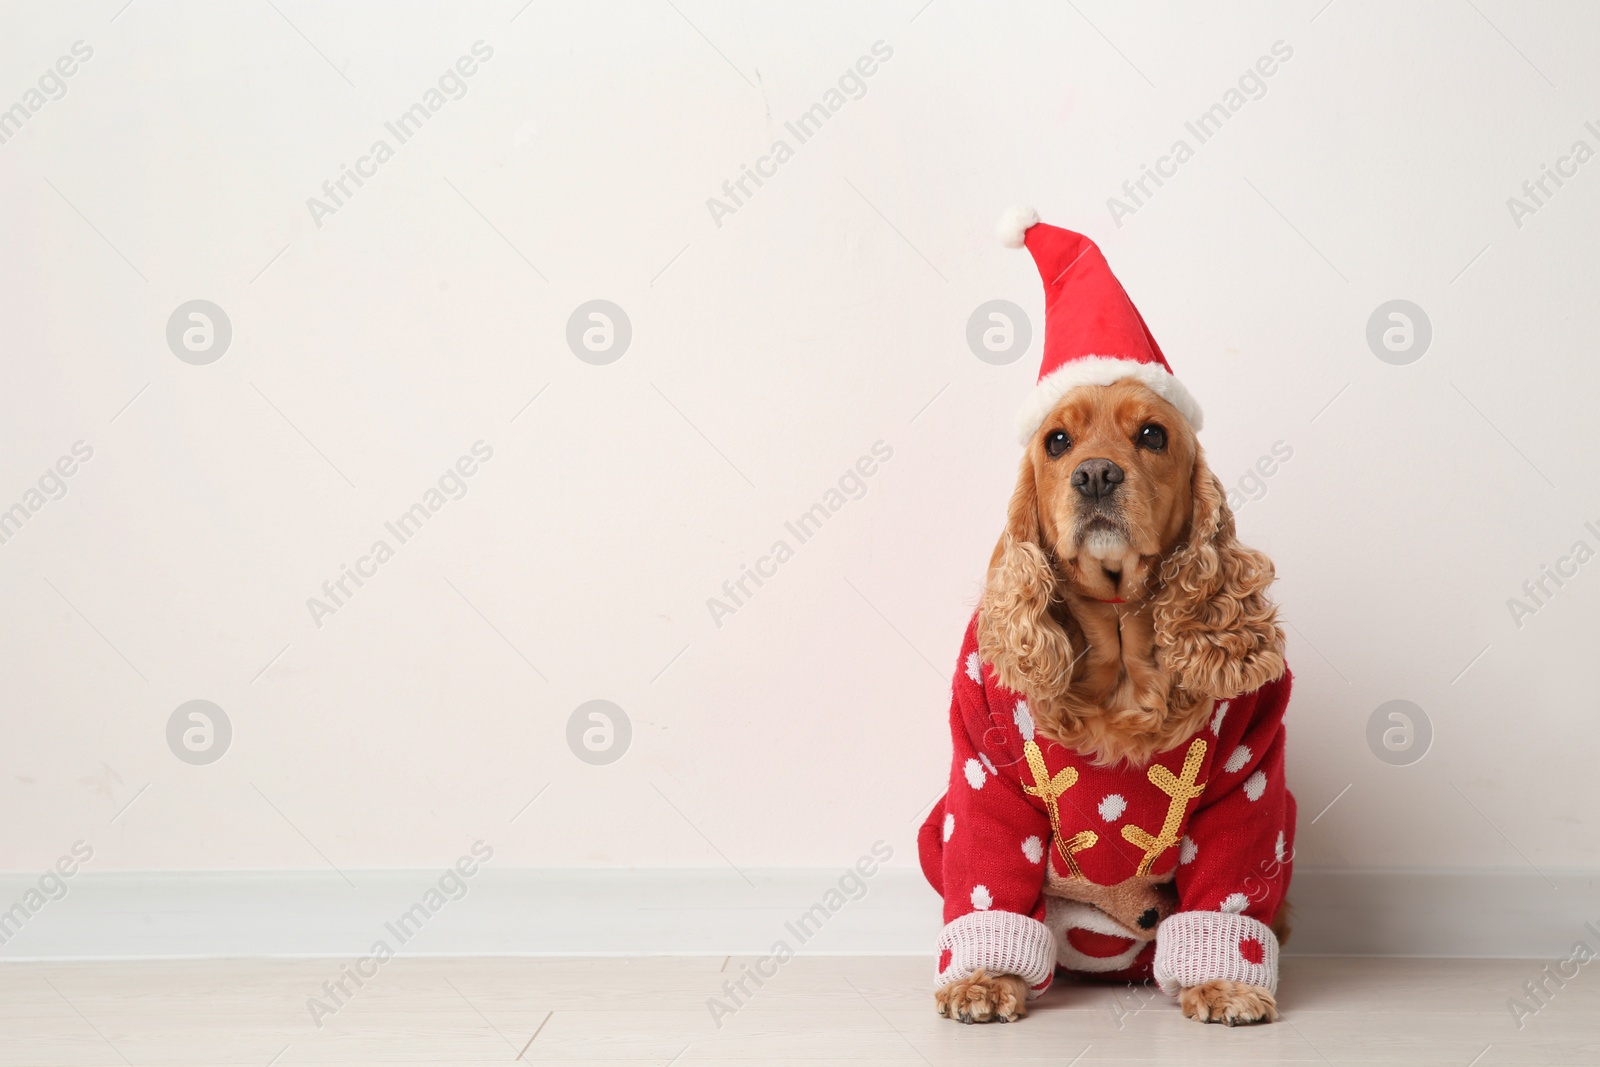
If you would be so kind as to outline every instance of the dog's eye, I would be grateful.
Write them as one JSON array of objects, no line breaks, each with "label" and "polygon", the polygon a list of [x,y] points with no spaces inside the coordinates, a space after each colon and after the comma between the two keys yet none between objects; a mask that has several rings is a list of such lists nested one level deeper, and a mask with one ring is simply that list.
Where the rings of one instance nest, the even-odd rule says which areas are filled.
[{"label": "dog's eye", "polygon": [[1052,458],[1056,458],[1063,454],[1071,448],[1071,440],[1064,431],[1057,430],[1047,435],[1045,439],[1045,447],[1048,455]]},{"label": "dog's eye", "polygon": [[1154,452],[1160,452],[1165,449],[1167,442],[1166,433],[1162,427],[1152,423],[1142,427],[1138,434],[1137,445]]}]

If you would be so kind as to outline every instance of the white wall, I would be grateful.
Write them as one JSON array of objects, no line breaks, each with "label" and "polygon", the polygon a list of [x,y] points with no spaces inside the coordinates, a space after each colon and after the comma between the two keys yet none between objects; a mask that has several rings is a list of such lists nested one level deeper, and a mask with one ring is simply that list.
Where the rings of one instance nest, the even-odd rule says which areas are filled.
[{"label": "white wall", "polygon": [[[1117,4],[830,3],[346,4],[102,2],[8,8],[0,38],[0,107],[11,104],[80,39],[94,54],[0,151],[0,508],[11,506],[80,439],[94,455],[0,550],[0,647],[4,652],[0,867],[39,872],[82,838],[95,849],[86,870],[444,867],[480,837],[510,866],[844,866],[882,838],[913,865],[915,825],[945,778],[947,680],[1015,472],[1011,417],[1037,370],[1040,285],[1029,257],[994,243],[993,218],[1016,201],[1098,240],[1209,417],[1203,443],[1231,486],[1280,441],[1293,453],[1238,515],[1244,536],[1276,558],[1297,680],[1290,757],[1305,865],[1589,869],[1600,867],[1595,648],[1600,562],[1587,564],[1519,627],[1506,601],[1580,539],[1600,549],[1593,432],[1600,162],[1590,161],[1519,227],[1506,202],[1579,139],[1600,150],[1590,5],[1320,3],[1204,5],[1158,18]],[[479,440],[494,456],[353,598],[318,628],[305,604]],[[480,39],[494,55],[345,206],[316,225],[306,203]],[[893,457],[737,614],[713,624],[711,598],[880,440]],[[1164,187],[1116,225],[1106,200],[1158,158],[1278,40],[1294,53]],[[968,315],[992,298],[1018,302],[1034,320],[1033,348],[1010,366],[982,363],[964,340]],[[1424,760],[1391,767],[1368,750],[1368,716],[1392,698],[1420,705],[1436,735]],[[597,697],[626,709],[633,741],[621,761],[591,767],[568,751],[568,715]],[[581,363],[564,342],[568,315],[595,297],[625,308],[633,342],[614,364]],[[1364,336],[1375,307],[1401,297],[1426,309],[1434,340],[1411,365],[1380,362]],[[192,767],[167,748],[168,717],[192,698],[224,708],[234,736],[219,762]],[[222,359],[195,367],[167,348],[168,316],[195,297],[224,308],[234,335]],[[799,146],[784,129],[880,40],[894,53],[813,139]],[[795,156],[719,227],[705,202],[781,137]]]}]

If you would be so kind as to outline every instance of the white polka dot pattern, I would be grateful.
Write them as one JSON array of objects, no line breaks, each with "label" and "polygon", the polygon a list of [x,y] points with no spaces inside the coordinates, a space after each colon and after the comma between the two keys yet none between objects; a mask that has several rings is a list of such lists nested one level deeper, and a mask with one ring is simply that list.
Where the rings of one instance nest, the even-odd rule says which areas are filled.
[{"label": "white polka dot pattern", "polygon": [[987,774],[982,764],[976,759],[969,758],[964,763],[964,774],[968,783],[974,790],[981,789],[986,782]]}]

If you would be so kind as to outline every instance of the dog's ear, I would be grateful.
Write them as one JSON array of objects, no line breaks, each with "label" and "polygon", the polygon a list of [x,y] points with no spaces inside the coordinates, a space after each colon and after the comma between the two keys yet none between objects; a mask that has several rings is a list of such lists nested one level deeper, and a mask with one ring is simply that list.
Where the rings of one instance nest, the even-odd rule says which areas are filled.
[{"label": "dog's ear", "polygon": [[978,616],[979,653],[1005,687],[1041,699],[1066,691],[1074,659],[1067,633],[1051,614],[1051,605],[1061,599],[1057,576],[1041,540],[1036,485],[1031,457],[1025,455],[1008,509],[1006,525],[992,556]]},{"label": "dog's ear", "polygon": [[1155,641],[1161,663],[1172,676],[1176,689],[1187,691],[1195,701],[1210,698],[1224,699],[1250,692],[1283,675],[1284,636],[1276,621],[1276,609],[1264,593],[1275,577],[1272,561],[1264,554],[1241,544],[1236,540],[1234,518],[1218,479],[1212,474],[1197,443],[1191,486],[1192,508],[1188,538],[1162,563],[1159,588],[1152,602]]}]

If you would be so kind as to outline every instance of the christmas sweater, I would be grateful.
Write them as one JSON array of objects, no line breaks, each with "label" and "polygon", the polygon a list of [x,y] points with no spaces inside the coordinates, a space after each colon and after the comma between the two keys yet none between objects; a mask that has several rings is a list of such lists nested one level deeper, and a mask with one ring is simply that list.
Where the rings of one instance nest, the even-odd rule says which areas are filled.
[{"label": "christmas sweater", "polygon": [[954,682],[950,716],[953,750],[950,785],[919,831],[919,855],[924,873],[943,898],[945,925],[939,939],[936,988],[979,970],[1022,976],[1032,998],[1048,988],[1057,970],[1117,980],[1155,980],[1167,993],[1215,979],[1228,979],[1276,990],[1278,942],[1269,926],[1283,899],[1291,875],[1296,807],[1284,780],[1284,716],[1292,683],[1289,673],[1251,693],[1216,702],[1202,730],[1141,766],[1102,766],[1038,734],[1024,697],[1002,686],[978,652],[976,615],[966,633]]}]

